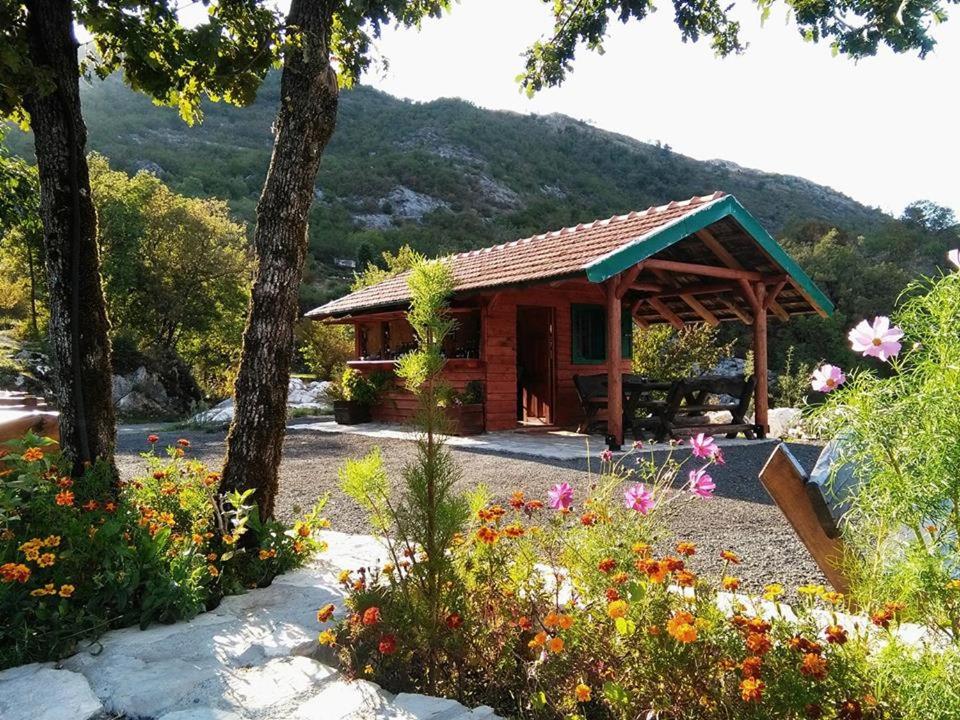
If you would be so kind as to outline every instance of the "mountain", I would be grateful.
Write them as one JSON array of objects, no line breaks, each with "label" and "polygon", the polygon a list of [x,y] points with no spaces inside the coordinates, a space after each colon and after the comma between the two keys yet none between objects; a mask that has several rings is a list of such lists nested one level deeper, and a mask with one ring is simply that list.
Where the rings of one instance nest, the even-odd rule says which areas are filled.
[{"label": "mountain", "polygon": [[[308,305],[343,291],[351,276],[350,261],[407,243],[432,255],[479,247],[563,226],[722,189],[735,195],[772,233],[780,233],[793,224],[813,220],[862,232],[890,219],[839,192],[798,177],[761,172],[724,161],[698,161],[665,148],[599,129],[562,115],[539,116],[486,110],[454,98],[415,104],[363,86],[343,94],[337,130],[325,154],[318,179],[310,230],[311,260],[303,300]],[[202,124],[188,128],[172,109],[158,107],[126,87],[117,76],[81,86],[90,149],[108,156],[113,166],[127,171],[150,170],[182,194],[224,197],[238,217],[251,222],[271,152],[271,126],[278,100],[278,74],[269,76],[252,107],[241,109],[209,103]],[[31,139],[21,133],[9,133],[8,144],[22,155],[32,157]]]}]

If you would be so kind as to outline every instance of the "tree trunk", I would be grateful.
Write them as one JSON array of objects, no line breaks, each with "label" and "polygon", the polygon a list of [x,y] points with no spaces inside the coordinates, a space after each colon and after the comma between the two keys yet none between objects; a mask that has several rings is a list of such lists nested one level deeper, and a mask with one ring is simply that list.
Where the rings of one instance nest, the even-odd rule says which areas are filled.
[{"label": "tree trunk", "polygon": [[85,154],[86,129],[80,112],[78,46],[73,29],[71,3],[67,0],[31,0],[26,2],[29,49],[32,62],[48,74],[49,84],[24,97],[34,133],[40,186],[40,212],[43,225],[50,314],[50,338],[55,391],[60,414],[61,445],[75,475],[82,473],[85,464],[101,458],[113,463],[115,420],[111,389],[111,371],[107,313],[100,279],[96,221]]},{"label": "tree trunk", "polygon": [[258,262],[243,341],[242,358],[235,386],[235,416],[227,440],[227,454],[220,491],[252,489],[261,517],[272,517],[286,420],[286,400],[294,338],[294,324],[299,312],[299,291],[307,245],[307,222],[322,152],[334,130],[338,98],[337,79],[329,60],[329,36],[332,14],[328,3],[315,0],[292,0],[287,26],[300,29],[303,43],[287,51],[281,78],[281,99],[276,121],[273,153],[258,208],[254,244]]},{"label": "tree trunk", "polygon": [[33,247],[28,245],[27,249],[28,255],[29,278],[30,284],[30,301],[31,309],[30,311],[31,333],[34,339],[39,337],[37,301],[36,276]]}]

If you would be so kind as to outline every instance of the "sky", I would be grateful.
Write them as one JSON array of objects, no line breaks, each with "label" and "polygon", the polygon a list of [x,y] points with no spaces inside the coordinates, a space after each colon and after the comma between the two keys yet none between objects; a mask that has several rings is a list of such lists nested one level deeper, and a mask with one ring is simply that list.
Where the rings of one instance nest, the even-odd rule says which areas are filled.
[{"label": "sky", "polygon": [[376,47],[390,65],[369,71],[362,82],[400,97],[424,102],[443,97],[459,97],[486,108],[541,114],[559,112],[644,141],[662,141],[681,153],[700,159],[723,158],[747,167],[802,176],[845,193],[866,204],[897,215],[910,200],[929,199],[960,211],[960,184],[955,177],[960,161],[960,16],[934,29],[938,49],[924,60],[887,51],[857,63],[843,57],[833,57],[827,44],[805,43],[787,21],[784,5],[779,3],[763,28],[753,3],[746,3],[741,11],[742,37],[750,43],[745,55],[718,60],[706,42],[683,44],[667,4],[643,22],[614,23],[603,56],[582,48],[566,83],[529,99],[519,92],[515,78],[522,68],[522,50],[551,27],[549,7],[540,0],[460,0],[446,18],[425,21],[421,31],[387,29]]}]

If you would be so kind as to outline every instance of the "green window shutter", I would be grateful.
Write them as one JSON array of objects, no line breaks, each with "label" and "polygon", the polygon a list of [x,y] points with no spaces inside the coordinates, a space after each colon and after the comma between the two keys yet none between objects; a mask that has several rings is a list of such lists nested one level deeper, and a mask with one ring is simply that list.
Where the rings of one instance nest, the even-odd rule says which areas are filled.
[{"label": "green window shutter", "polygon": [[571,340],[572,360],[573,364],[597,364],[605,362],[605,318],[603,306],[597,305],[571,304],[572,320],[572,336]]},{"label": "green window shutter", "polygon": [[[572,318],[572,336],[571,341],[573,364],[600,364],[606,362],[606,322],[605,307],[600,305],[571,304]],[[621,319],[622,358],[629,360],[632,356],[632,317],[628,310],[624,310]]]}]

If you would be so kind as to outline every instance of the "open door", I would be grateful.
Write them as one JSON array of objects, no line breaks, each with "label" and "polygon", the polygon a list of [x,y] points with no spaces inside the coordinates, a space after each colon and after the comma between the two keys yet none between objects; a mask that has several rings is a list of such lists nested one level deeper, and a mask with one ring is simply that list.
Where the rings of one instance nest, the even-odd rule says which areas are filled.
[{"label": "open door", "polygon": [[554,307],[518,306],[517,311],[517,346],[518,420],[525,423],[549,425],[553,424],[555,415],[555,378]]}]

